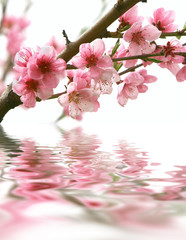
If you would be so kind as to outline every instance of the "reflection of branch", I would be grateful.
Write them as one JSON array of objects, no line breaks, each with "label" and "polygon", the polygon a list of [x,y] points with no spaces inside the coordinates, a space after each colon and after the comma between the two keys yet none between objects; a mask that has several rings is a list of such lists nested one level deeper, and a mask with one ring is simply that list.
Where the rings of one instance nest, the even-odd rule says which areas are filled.
[{"label": "reflection of branch", "polygon": [[21,152],[23,151],[19,150],[19,148],[21,144],[17,139],[14,139],[8,136],[4,131],[1,125],[0,126],[0,148],[2,148],[6,150],[6,151],[9,150],[13,151],[14,152]]}]

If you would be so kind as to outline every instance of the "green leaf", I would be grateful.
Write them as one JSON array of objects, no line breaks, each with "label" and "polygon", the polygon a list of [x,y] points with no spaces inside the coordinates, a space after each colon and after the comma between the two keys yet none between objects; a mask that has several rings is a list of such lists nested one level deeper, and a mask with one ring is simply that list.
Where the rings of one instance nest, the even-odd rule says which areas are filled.
[{"label": "green leaf", "polygon": [[145,58],[144,61],[148,61],[156,63],[159,63],[164,62],[153,58]]},{"label": "green leaf", "polygon": [[110,174],[109,174],[112,178],[113,182],[118,182],[120,179],[120,177],[112,173]]},{"label": "green leaf", "polygon": [[120,63],[115,62],[114,61],[113,66],[116,70],[118,73],[119,70],[123,65],[124,64],[120,62]]},{"label": "green leaf", "polygon": [[120,45],[120,40],[119,38],[115,44],[114,49],[113,47],[112,52],[110,56],[113,57]]},{"label": "green leaf", "polygon": [[184,29],[186,30],[186,23],[185,21],[183,28]]},{"label": "green leaf", "polygon": [[128,29],[132,26],[129,24],[125,26],[122,30],[123,31],[129,30]]}]

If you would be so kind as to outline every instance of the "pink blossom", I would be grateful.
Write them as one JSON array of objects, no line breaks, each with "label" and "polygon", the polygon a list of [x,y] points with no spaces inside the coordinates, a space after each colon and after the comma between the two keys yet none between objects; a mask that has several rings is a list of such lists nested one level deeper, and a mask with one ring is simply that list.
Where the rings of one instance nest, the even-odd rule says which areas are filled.
[{"label": "pink blossom", "polygon": [[148,75],[146,69],[143,69],[137,72],[133,72],[129,74],[128,75],[124,80],[123,82],[118,85],[118,92],[117,99],[120,105],[123,106],[127,104],[128,99],[136,99],[139,93],[143,93],[147,91],[148,90],[148,86],[144,83],[151,83],[156,81],[157,79],[156,77],[152,75]]},{"label": "pink blossom", "polygon": [[157,81],[157,77],[153,76],[154,75],[149,75],[147,74],[147,70],[145,69],[143,69],[137,72],[144,78],[144,80],[142,84],[141,82],[141,84],[137,86],[139,93],[143,93],[147,91],[148,90],[148,86],[144,84],[145,83],[152,83],[156,81]]},{"label": "pink blossom", "polygon": [[157,28],[152,25],[148,25],[144,27],[142,27],[142,23],[140,22],[136,22],[138,23],[133,24],[126,32],[124,35],[124,40],[128,42],[129,42],[129,53],[132,55],[148,54],[152,53],[155,49],[156,48],[155,44],[153,44],[149,43],[159,38],[161,34],[161,33]]},{"label": "pink blossom", "polygon": [[24,29],[29,26],[30,22],[31,21],[29,21],[24,17],[9,16],[5,16],[3,19],[3,23],[2,24],[3,28],[5,31],[9,31],[13,28],[15,28],[20,31]]},{"label": "pink blossom", "polygon": [[15,56],[14,61],[16,65],[14,66],[14,70],[21,74],[23,76],[27,75],[27,66],[29,59],[33,54],[33,52],[31,48],[27,47],[26,48],[22,48]]},{"label": "pink blossom", "polygon": [[12,56],[16,56],[14,55],[19,51],[23,41],[25,40],[25,36],[20,32],[17,31],[17,29],[12,29],[11,31],[7,33],[7,49],[8,53]]},{"label": "pink blossom", "polygon": [[67,93],[66,94],[62,94],[58,99],[58,101],[63,107],[68,108],[69,115],[73,118],[75,118],[80,115],[81,115],[82,112],[95,112],[98,110],[99,106],[99,102],[97,101],[98,97],[91,88],[86,88],[78,90],[77,88],[77,84],[73,82],[72,82],[68,85],[67,89]]},{"label": "pink blossom", "polygon": [[122,26],[131,25],[137,22],[142,22],[144,18],[142,16],[138,16],[138,7],[139,6],[135,5],[122,15],[119,18],[119,20]]},{"label": "pink blossom", "polygon": [[98,76],[101,70],[102,69],[112,67],[112,61],[110,57],[111,56],[103,55],[105,51],[105,45],[102,39],[95,39],[91,44],[89,43],[81,44],[80,47],[80,55],[75,56],[72,60],[72,64],[78,68],[84,68],[86,67],[90,69],[90,74],[93,78],[94,77]]},{"label": "pink blossom", "polygon": [[13,87],[13,91],[19,95],[21,100],[26,107],[34,107],[36,102],[36,96],[44,100],[52,96],[53,92],[53,88],[57,87],[59,80],[59,76],[62,75],[63,77],[66,64],[63,59],[56,59],[56,53],[55,49],[51,46],[47,46],[39,49],[39,46],[35,52],[29,48],[25,48],[21,50],[16,54],[15,60],[16,66],[13,68],[20,73],[19,81],[15,81]]},{"label": "pink blossom", "polygon": [[76,69],[78,70],[67,70],[67,76],[69,79],[69,83],[73,81],[77,86],[77,90],[80,90],[81,89],[90,87],[91,83],[91,78],[88,72],[85,71],[80,69]]},{"label": "pink blossom", "polygon": [[177,81],[180,82],[186,80],[186,66],[183,67],[177,72],[176,77]]},{"label": "pink blossom", "polygon": [[33,79],[40,80],[41,80],[44,85],[48,87],[54,88],[58,86],[59,81],[59,77],[60,75],[64,77],[64,71],[66,67],[66,62],[62,59],[56,59],[57,55],[56,51],[55,50],[52,46],[46,46],[41,48],[40,47],[39,51],[30,57],[27,65],[28,71],[28,76]]},{"label": "pink blossom", "polygon": [[[114,58],[119,58],[131,56],[128,49],[126,48],[125,47],[123,43],[124,42],[122,42],[119,48],[118,49],[118,50],[114,56]],[[132,67],[136,64],[138,60],[136,59],[131,59],[133,60],[128,60],[122,61],[122,62],[124,66],[125,67],[127,68]]]},{"label": "pink blossom", "polygon": [[24,106],[28,108],[33,107],[35,107],[36,101],[36,97],[38,97],[43,100],[45,100],[53,95],[53,91],[52,89],[45,86],[39,81],[34,79],[29,78],[29,76],[26,76],[22,78],[21,77],[19,81],[14,81],[12,86],[13,90],[17,95],[21,96],[21,98],[20,98],[23,103]]},{"label": "pink blossom", "polygon": [[48,43],[47,45],[52,46],[53,46],[56,51],[58,54],[64,50],[66,46],[65,41],[62,41],[58,42],[56,38],[53,36],[52,37]]},{"label": "pink blossom", "polygon": [[149,17],[149,19],[148,19],[150,23],[157,27],[160,31],[165,32],[171,32],[176,30],[178,26],[179,25],[174,24],[175,18],[175,12],[173,10],[169,10],[167,11],[163,8],[159,8],[154,11],[153,16],[155,18]]},{"label": "pink blossom", "polygon": [[23,30],[31,23],[22,17],[20,18],[13,16],[7,17],[9,16],[5,16],[3,20],[2,27],[2,28],[4,32],[7,37],[7,51],[8,51],[10,55],[15,56],[15,54],[19,51],[22,44],[25,38],[25,36]]},{"label": "pink blossom", "polygon": [[138,73],[134,72],[134,73],[132,72],[125,78],[123,82],[118,85],[118,93],[117,97],[118,103],[122,106],[126,105],[128,99],[136,99],[139,93],[138,86],[144,82],[144,78]]},{"label": "pink blossom", "polygon": [[179,63],[183,63],[184,61],[184,57],[179,55],[174,54],[177,52],[184,52],[186,51],[185,47],[183,47],[177,39],[172,39],[166,44],[168,45],[164,46],[163,47],[164,56],[157,57],[157,59],[161,60],[162,62],[158,64],[159,66],[163,68],[167,68],[172,74],[176,75],[180,68]]},{"label": "pink blossom", "polygon": [[100,90],[102,94],[111,94],[112,90],[113,90],[112,86],[114,82],[116,82],[120,81],[120,77],[117,72],[114,68],[110,68],[103,70],[100,74],[100,75],[93,79],[93,82],[95,89]]}]

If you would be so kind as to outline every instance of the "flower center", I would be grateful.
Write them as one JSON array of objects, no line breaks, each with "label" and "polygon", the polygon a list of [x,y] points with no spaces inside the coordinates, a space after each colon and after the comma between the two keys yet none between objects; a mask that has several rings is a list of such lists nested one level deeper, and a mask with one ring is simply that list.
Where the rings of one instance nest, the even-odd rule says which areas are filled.
[{"label": "flower center", "polygon": [[97,59],[98,61],[97,56],[96,58],[94,54],[91,54],[90,56],[86,58],[87,64],[87,68],[89,68],[91,66],[95,66],[97,63]]},{"label": "flower center", "polygon": [[37,63],[41,72],[44,74],[47,72],[50,72],[51,70],[50,62],[43,60],[42,60]]},{"label": "flower center", "polygon": [[74,93],[73,91],[70,95],[69,93],[69,102],[73,102],[72,101],[76,103],[77,105],[79,102],[79,93],[78,93],[74,91]]},{"label": "flower center", "polygon": [[137,42],[135,43],[140,44],[143,39],[144,39],[142,35],[141,36],[141,32],[135,32],[137,33],[133,33],[132,37],[132,41]]},{"label": "flower center", "polygon": [[153,22],[152,24],[156,27],[158,28],[158,30],[162,31],[166,29],[162,26],[162,25],[160,21],[156,22],[158,23]]},{"label": "flower center", "polygon": [[35,90],[33,91],[37,92],[38,85],[39,85],[38,81],[31,79],[26,82],[26,86],[27,90]]},{"label": "flower center", "polygon": [[174,51],[176,50],[176,46],[172,46],[170,42],[169,43],[168,41],[166,46],[163,46],[163,51],[165,55],[166,58],[168,55],[169,55],[173,57],[175,56]]}]

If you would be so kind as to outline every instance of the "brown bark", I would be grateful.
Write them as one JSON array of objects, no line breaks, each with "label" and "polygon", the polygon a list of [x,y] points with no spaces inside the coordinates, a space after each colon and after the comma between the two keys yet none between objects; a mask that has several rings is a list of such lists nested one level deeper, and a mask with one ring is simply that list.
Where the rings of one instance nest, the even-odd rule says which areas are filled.
[{"label": "brown bark", "polygon": [[1,122],[8,111],[22,104],[22,103],[19,96],[12,91],[12,87],[13,86],[9,85],[7,87],[0,98],[0,122]]}]

